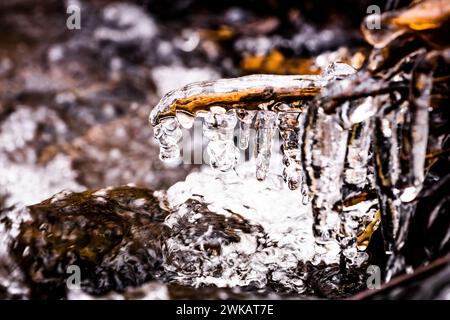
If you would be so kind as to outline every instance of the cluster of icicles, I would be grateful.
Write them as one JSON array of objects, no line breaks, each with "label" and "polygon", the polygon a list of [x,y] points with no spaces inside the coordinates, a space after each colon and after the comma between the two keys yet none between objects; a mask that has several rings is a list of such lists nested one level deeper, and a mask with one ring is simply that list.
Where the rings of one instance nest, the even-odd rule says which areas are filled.
[{"label": "cluster of icicles", "polygon": [[[237,163],[240,149],[248,149],[250,129],[253,123],[256,129],[255,154],[257,180],[264,180],[268,174],[273,138],[278,129],[282,143],[284,180],[292,190],[299,189],[301,202],[311,202],[314,221],[313,230],[317,246],[316,251],[318,255],[339,248],[348,264],[361,263],[361,253],[367,246],[371,233],[379,224],[379,202],[376,193],[376,161],[381,161],[380,167],[389,165],[390,182],[401,181],[392,188],[395,194],[384,203],[392,209],[389,225],[393,241],[399,241],[400,216],[396,209],[413,200],[420,190],[423,179],[424,165],[427,142],[427,111],[420,114],[420,123],[412,123],[406,104],[385,116],[375,116],[392,101],[384,95],[373,97],[368,96],[350,101],[343,102],[335,112],[327,112],[329,97],[352,89],[355,70],[345,63],[332,63],[320,76],[286,76],[258,75],[207,82],[195,83],[167,94],[153,110],[149,119],[154,128],[155,137],[160,146],[160,159],[170,160],[180,157],[180,149],[178,145],[182,135],[181,127],[191,128],[195,117],[204,117],[203,133],[210,141],[207,147],[211,167],[223,172],[231,170]],[[400,137],[398,128],[410,128],[414,135],[413,148],[409,153],[407,181],[399,178],[403,174],[398,154]],[[287,92],[315,89],[319,89],[314,97],[289,100]],[[192,113],[186,112],[192,101],[199,101],[198,96],[207,101],[216,99],[219,103],[195,109]],[[252,107],[246,108],[245,101],[233,98],[246,91],[253,92]],[[239,126],[238,144],[234,144],[234,132],[237,122]],[[373,135],[377,135],[376,142],[372,145]],[[255,106],[254,99],[260,99],[260,103]],[[277,88],[284,88],[280,94]]]}]

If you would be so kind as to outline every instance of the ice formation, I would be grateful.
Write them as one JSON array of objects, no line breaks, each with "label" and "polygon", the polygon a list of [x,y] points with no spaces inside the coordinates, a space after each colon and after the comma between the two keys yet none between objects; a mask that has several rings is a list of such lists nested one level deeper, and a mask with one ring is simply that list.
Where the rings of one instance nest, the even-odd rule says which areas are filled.
[{"label": "ice formation", "polygon": [[[392,272],[402,264],[398,254],[405,239],[408,222],[414,208],[414,200],[420,191],[424,178],[426,153],[428,142],[428,117],[433,71],[411,73],[411,64],[435,62],[443,53],[427,54],[422,48],[402,58],[392,70],[383,75],[384,81],[377,81],[366,69],[358,72],[346,63],[332,63],[319,76],[289,76],[257,75],[191,84],[166,94],[152,111],[148,120],[155,128],[155,136],[160,146],[162,160],[179,157],[178,145],[180,124],[193,117],[204,117],[204,134],[210,141],[207,148],[212,168],[226,173],[235,169],[239,153],[233,137],[235,125],[239,122],[237,145],[240,149],[248,149],[251,126],[256,129],[254,148],[257,180],[263,181],[269,173],[273,141],[276,131],[281,137],[282,163],[284,168],[282,176],[289,189],[297,190],[298,203],[310,204],[313,220],[312,228],[315,239],[314,262],[327,261],[331,252],[339,252],[343,265],[359,265],[368,258],[365,252],[372,233],[382,221],[386,253],[392,257],[388,265]],[[368,68],[374,68],[383,59],[374,52],[368,63]],[[406,100],[404,90],[408,84],[414,88]]]},{"label": "ice formation", "polygon": [[[295,193],[298,204],[311,205],[313,221],[312,228],[315,239],[315,256],[310,258],[316,262],[336,260],[340,248],[350,263],[360,264],[367,256],[358,252],[356,237],[364,226],[375,218],[372,205],[361,205],[357,208],[346,208],[349,218],[340,218],[336,204],[341,202],[344,183],[359,186],[363,190],[366,185],[370,138],[367,134],[370,123],[364,123],[346,128],[342,126],[338,115],[326,114],[322,105],[327,103],[319,94],[320,90],[326,93],[342,89],[346,84],[344,80],[356,72],[353,68],[343,63],[331,64],[320,76],[283,76],[263,75],[196,83],[168,93],[150,114],[150,121],[155,127],[155,136],[161,148],[161,159],[172,160],[180,156],[178,144],[181,135],[180,126],[190,128],[193,116],[199,116],[204,119],[203,134],[209,141],[207,148],[211,167],[221,172],[228,172],[235,168],[239,157],[239,151],[234,142],[235,126],[239,122],[238,148],[246,150],[249,145],[250,130],[253,124],[256,130],[255,137],[254,159],[257,180],[264,181],[269,173],[274,136],[276,132],[280,134],[283,157],[283,178],[290,190],[299,189],[300,197]],[[351,143],[347,143],[351,134]]]}]

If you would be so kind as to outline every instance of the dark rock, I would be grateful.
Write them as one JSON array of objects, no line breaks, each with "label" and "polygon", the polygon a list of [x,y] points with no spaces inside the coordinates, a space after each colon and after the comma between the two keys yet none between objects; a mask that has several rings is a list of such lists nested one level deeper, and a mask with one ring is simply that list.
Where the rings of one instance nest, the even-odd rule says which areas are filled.
[{"label": "dark rock", "polygon": [[170,232],[169,228],[162,223],[167,214],[160,206],[150,190],[133,187],[120,187],[79,193],[58,194],[42,203],[28,207],[31,220],[22,223],[19,234],[12,244],[11,253],[23,272],[32,298],[63,298],[67,292],[66,281],[70,275],[67,268],[72,265],[79,266],[81,273],[81,287],[85,292],[96,295],[105,293],[111,290],[122,291],[127,287],[139,285],[152,279],[162,277],[161,268],[162,259],[161,242]]}]

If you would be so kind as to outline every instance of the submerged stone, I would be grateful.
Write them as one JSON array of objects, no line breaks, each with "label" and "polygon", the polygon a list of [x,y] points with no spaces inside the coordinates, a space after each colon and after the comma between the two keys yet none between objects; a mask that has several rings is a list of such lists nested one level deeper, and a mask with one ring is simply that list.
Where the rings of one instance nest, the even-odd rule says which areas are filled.
[{"label": "submerged stone", "polygon": [[60,298],[65,296],[69,282],[76,285],[74,277],[79,270],[80,288],[85,292],[96,295],[105,293],[111,290],[122,291],[127,287],[140,285],[145,282],[162,276],[161,261],[162,263],[161,241],[169,235],[170,229],[162,223],[168,212],[161,208],[151,190],[126,186],[79,193],[60,193],[45,201],[27,208],[31,219],[20,224],[20,232],[10,245],[11,254],[24,274],[25,281],[30,290],[30,298]]}]

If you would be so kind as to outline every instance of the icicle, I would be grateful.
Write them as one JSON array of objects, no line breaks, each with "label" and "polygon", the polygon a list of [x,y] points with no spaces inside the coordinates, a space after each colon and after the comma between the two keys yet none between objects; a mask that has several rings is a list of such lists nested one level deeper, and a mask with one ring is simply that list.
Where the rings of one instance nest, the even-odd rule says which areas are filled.
[{"label": "icicle", "polygon": [[219,107],[212,107],[210,113],[207,114],[204,120],[203,133],[210,141],[207,147],[207,152],[210,158],[210,164],[212,168],[224,172],[228,171],[234,168],[240,156],[239,151],[234,145],[233,136],[234,130],[237,120],[234,110],[227,111],[223,108]]},{"label": "icicle", "polygon": [[255,152],[256,156],[256,175],[257,179],[261,181],[265,179],[269,170],[270,164],[272,143],[273,137],[275,131],[275,127],[277,116],[276,112],[268,111],[260,111],[257,115],[256,122],[255,126],[257,131],[256,136]]},{"label": "icicle", "polygon": [[401,171],[400,151],[404,140],[402,132],[405,124],[405,120],[408,119],[408,103],[404,102],[396,109],[386,113],[382,116],[375,118],[375,127],[373,147],[377,182],[377,189],[380,207],[383,237],[385,242],[385,250],[390,257],[388,261],[386,280],[389,280],[392,275],[403,268],[404,264],[398,255],[398,252],[403,245],[410,218],[414,208],[413,203],[402,203],[399,198],[400,194],[399,190],[395,187],[398,183]]},{"label": "icicle", "polygon": [[282,151],[284,155],[283,160],[284,167],[283,174],[284,181],[286,182],[291,190],[294,190],[301,186],[303,182],[302,176],[301,155],[300,145],[301,125],[302,119],[300,118],[305,116],[305,113],[296,112],[280,112],[278,116],[278,127],[283,141],[282,146]]},{"label": "icicle", "polygon": [[238,109],[236,113],[239,120],[239,128],[240,128],[239,132],[238,145],[241,150],[245,150],[247,149],[249,144],[250,130],[251,124],[256,112],[254,111],[247,111],[242,109]]},{"label": "icicle", "polygon": [[343,199],[342,204],[339,209],[340,215],[339,241],[346,265],[358,265],[367,260],[368,256],[363,252],[366,248],[372,234],[379,224],[378,203],[376,193],[374,189],[373,173],[369,169],[369,153],[373,123],[372,118],[363,122],[354,124],[349,133],[345,163],[343,193]]},{"label": "icicle", "polygon": [[353,125],[350,134],[348,144],[348,148],[345,163],[344,181],[349,184],[360,186],[363,186],[366,182],[368,167],[368,163],[370,143],[371,139],[370,134],[372,130],[372,120]]},{"label": "icicle", "polygon": [[162,120],[160,124],[154,127],[154,135],[160,147],[160,152],[159,156],[162,161],[170,162],[171,161],[178,160],[180,157],[180,149],[178,143],[182,136],[182,132],[179,124],[176,118],[167,118]]},{"label": "icicle", "polygon": [[380,201],[381,218],[383,227],[383,236],[385,240],[385,251],[391,252],[396,234],[399,226],[399,215],[394,196],[391,191],[395,182],[396,182],[399,174],[398,145],[397,140],[398,124],[397,122],[398,114],[402,111],[394,110],[390,112],[375,118],[375,127],[373,140],[374,160],[376,173],[377,185]]},{"label": "icicle", "polygon": [[340,127],[336,115],[326,115],[320,107],[313,105],[308,108],[305,123],[305,129],[302,140],[302,161],[309,190],[312,201],[313,216],[314,220],[313,229],[317,245],[317,255],[316,260],[328,259],[325,255],[332,253],[337,255],[336,250],[339,250],[339,245],[337,241],[337,236],[339,225],[339,214],[333,209],[335,204],[341,200],[342,175],[343,175],[345,152],[346,154],[348,132]]},{"label": "icicle", "polygon": [[337,115],[329,115],[325,114],[323,107],[327,101],[328,95],[340,93],[349,83],[346,78],[355,73],[355,70],[346,64],[334,63],[327,68],[322,75],[328,81],[336,80],[322,90],[320,99],[314,103],[310,103],[305,117],[301,142],[301,154],[302,164],[306,185],[311,198],[314,222],[313,230],[317,245],[315,262],[326,260],[334,254],[335,258],[340,249],[338,238],[340,223],[339,213],[335,209],[335,204],[340,202],[342,198],[342,192],[344,161],[347,148],[348,131],[340,125],[341,121]]},{"label": "icicle", "polygon": [[377,121],[376,141],[374,148],[376,161],[375,165],[377,174],[383,232],[387,249],[391,254],[387,264],[386,280],[405,268],[404,260],[400,252],[403,247],[407,234],[411,217],[415,209],[415,202],[413,201],[421,190],[425,171],[424,165],[428,139],[428,110],[432,83],[431,70],[424,74],[417,70],[413,75],[411,96],[398,107]]},{"label": "icicle", "polygon": [[420,191],[423,183],[425,170],[425,159],[427,148],[429,125],[429,120],[428,109],[430,101],[430,96],[432,84],[432,79],[431,75],[418,73],[413,80],[416,98],[408,103],[409,111],[405,120],[405,125],[403,129],[403,143],[401,147],[400,157],[401,171],[401,178],[397,186],[400,193],[399,197],[402,202],[410,202],[414,200]]}]

